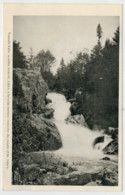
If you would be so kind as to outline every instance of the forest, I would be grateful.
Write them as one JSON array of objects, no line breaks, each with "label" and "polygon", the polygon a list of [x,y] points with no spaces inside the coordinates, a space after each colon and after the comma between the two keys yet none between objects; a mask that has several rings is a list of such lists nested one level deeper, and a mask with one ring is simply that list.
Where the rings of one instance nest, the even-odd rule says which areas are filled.
[{"label": "forest", "polygon": [[[65,95],[68,101],[72,103],[70,110],[71,110],[72,115],[79,114],[83,114],[88,125],[90,129],[96,129],[94,128],[103,129],[110,127],[118,128],[118,108],[119,74],[119,26],[114,33],[112,40],[107,39],[103,47],[101,41],[103,34],[103,30],[100,24],[97,25],[96,32],[98,41],[91,51],[91,53],[81,52],[77,53],[75,58],[71,60],[67,65],[63,58],[63,53],[60,63],[59,67],[55,75],[52,73],[51,68],[56,60],[51,51],[44,51],[43,49],[36,55],[34,55],[33,48],[30,48],[29,57],[27,58],[24,54],[21,49],[20,43],[14,40],[13,45],[13,68],[32,69],[37,69],[41,72],[42,76],[48,85],[50,91],[53,91],[61,93]],[[13,89],[13,93],[17,93],[18,86],[14,84]],[[15,83],[17,79],[14,77]]]}]

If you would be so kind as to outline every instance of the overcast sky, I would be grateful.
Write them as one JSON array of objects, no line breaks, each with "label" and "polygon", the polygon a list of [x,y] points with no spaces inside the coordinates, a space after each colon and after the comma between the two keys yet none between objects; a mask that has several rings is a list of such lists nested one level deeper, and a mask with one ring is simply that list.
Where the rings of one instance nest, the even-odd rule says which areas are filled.
[{"label": "overcast sky", "polygon": [[102,46],[107,38],[112,39],[117,28],[119,24],[119,17],[115,16],[115,17],[109,16],[111,17],[105,16],[107,17],[83,16],[14,16],[14,40],[20,43],[25,55],[28,55],[31,47],[32,47],[35,55],[42,49],[46,50],[50,50],[53,55],[55,56],[56,60],[55,66],[53,67],[53,71],[55,71],[59,64],[62,57],[64,58],[65,63],[67,63],[74,58],[76,54],[80,51],[85,51],[87,48],[90,52],[94,45],[97,43],[96,28],[99,23],[101,24],[103,31]]}]

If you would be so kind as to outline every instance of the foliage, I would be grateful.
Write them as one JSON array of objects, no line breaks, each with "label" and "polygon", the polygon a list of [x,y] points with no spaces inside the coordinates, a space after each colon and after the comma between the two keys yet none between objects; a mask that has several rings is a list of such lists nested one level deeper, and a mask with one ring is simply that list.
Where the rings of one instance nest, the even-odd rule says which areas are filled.
[{"label": "foliage", "polygon": [[34,64],[36,65],[33,65],[40,68],[40,70],[41,74],[44,79],[48,85],[48,86],[51,90],[53,87],[53,85],[55,81],[54,76],[51,71],[51,68],[55,61],[55,58],[48,49],[46,52],[43,50],[42,50],[36,55],[38,56],[34,57]]},{"label": "foliage", "polygon": [[20,81],[16,74],[13,72],[13,96],[17,96],[24,97],[23,91],[21,85]]},{"label": "foliage", "polygon": [[21,50],[20,43],[15,41],[14,39],[13,44],[13,67],[16,68],[25,68],[23,69],[27,68],[27,61],[26,57]]},{"label": "foliage", "polygon": [[34,58],[36,58],[34,56],[32,46],[30,49],[28,61],[29,66],[31,69],[35,68],[35,62]]},{"label": "foliage", "polygon": [[[15,112],[13,114],[13,137],[12,144],[13,162],[12,166],[13,176],[14,177],[14,174],[15,170],[21,166],[21,157],[27,152],[37,151],[39,148],[40,143],[39,142],[36,137],[36,132],[35,128],[32,128],[29,121],[24,116],[19,113]],[[12,179],[14,180],[14,178]]]},{"label": "foliage", "polygon": [[70,62],[67,66],[63,65],[62,67],[62,62],[61,60],[61,65],[59,69],[57,71],[56,77],[56,81],[54,87],[58,91],[64,93],[67,97],[68,99],[73,97],[75,93],[76,89],[83,86],[83,78],[85,67],[89,60],[89,57],[87,53],[83,53],[81,52],[79,53],[78,53],[75,59]]},{"label": "foliage", "polygon": [[41,50],[37,55],[35,58],[35,63],[37,67],[40,67],[41,74],[42,73],[49,71],[50,71],[50,69],[52,65],[55,61],[55,58],[48,49],[46,52],[43,50]]},{"label": "foliage", "polygon": [[88,54],[80,52],[75,59],[70,62],[67,66],[60,66],[57,72],[56,77],[56,81],[54,86],[56,89],[58,91],[65,94],[68,99],[76,97],[76,91],[79,90],[81,91],[81,100],[77,102],[76,109],[74,115],[80,112],[84,115],[85,119],[91,129],[97,126],[100,128],[105,128],[110,126],[117,127],[118,125],[118,86],[119,76],[118,78],[119,72],[119,27],[113,36],[113,42],[107,39],[103,48],[102,48],[100,40],[102,36],[102,29],[100,24],[97,28],[97,32],[98,40],[97,45],[95,45],[92,51],[90,57]]},{"label": "foliage", "polygon": [[102,28],[100,24],[98,24],[96,31],[98,39],[100,40],[102,36],[103,33]]},{"label": "foliage", "polygon": [[55,77],[51,71],[45,71],[44,74],[42,74],[43,79],[45,80],[50,90],[52,90],[55,83]]}]

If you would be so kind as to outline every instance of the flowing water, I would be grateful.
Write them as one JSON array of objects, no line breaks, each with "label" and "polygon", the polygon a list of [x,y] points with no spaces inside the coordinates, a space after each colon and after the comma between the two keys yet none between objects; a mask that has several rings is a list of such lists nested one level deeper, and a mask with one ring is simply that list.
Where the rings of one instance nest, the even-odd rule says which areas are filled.
[{"label": "flowing water", "polygon": [[[48,93],[47,98],[51,99],[53,103],[49,103],[48,106],[49,107],[54,109],[54,121],[60,133],[62,140],[63,145],[62,148],[56,151],[56,154],[67,156],[76,157],[83,157],[93,159],[99,159],[103,157],[104,155],[102,151],[102,150],[111,140],[112,139],[108,136],[103,134],[103,131],[93,131],[86,127],[82,126],[78,124],[67,124],[65,120],[69,115],[70,117],[70,108],[71,104],[68,102],[66,100],[65,96],[61,94],[55,93]],[[102,136],[104,136],[104,142],[102,143],[98,143],[94,148],[93,146],[95,138]]]}]

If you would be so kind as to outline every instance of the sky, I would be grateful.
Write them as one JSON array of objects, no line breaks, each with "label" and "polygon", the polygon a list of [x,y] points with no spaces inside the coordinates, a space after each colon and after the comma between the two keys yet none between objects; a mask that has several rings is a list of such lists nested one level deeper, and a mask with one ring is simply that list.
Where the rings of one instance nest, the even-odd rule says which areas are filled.
[{"label": "sky", "polygon": [[64,58],[65,64],[69,63],[71,59],[75,58],[76,54],[79,52],[87,51],[90,53],[92,49],[97,42],[97,38],[96,31],[97,26],[100,22],[103,32],[103,35],[101,41],[103,46],[107,38],[112,39],[116,30],[119,25],[119,17],[115,16],[14,16],[13,25],[14,29],[13,30],[13,39],[20,43],[22,50],[27,57],[28,57],[31,46],[35,55],[43,49],[45,50],[50,50],[56,59],[56,61],[52,68],[53,73],[55,73],[57,68],[58,68],[62,57]]}]

